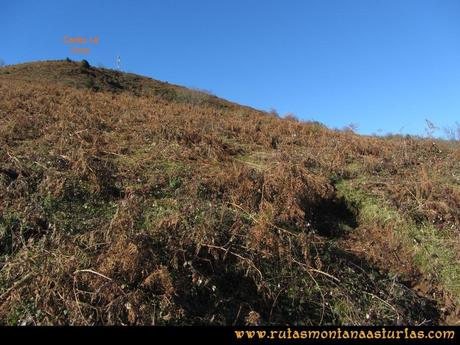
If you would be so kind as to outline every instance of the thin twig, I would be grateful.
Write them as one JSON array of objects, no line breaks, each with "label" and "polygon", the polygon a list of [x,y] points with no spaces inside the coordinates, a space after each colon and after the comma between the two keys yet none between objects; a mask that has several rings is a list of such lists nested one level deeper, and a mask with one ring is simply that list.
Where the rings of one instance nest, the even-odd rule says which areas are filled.
[{"label": "thin twig", "polygon": [[83,321],[86,325],[89,325],[85,317],[84,316],[80,306],[81,301],[80,303],[76,290],[77,290],[76,285],[76,280],[77,282],[76,276],[74,276],[73,283],[73,291],[76,304],[78,310]]},{"label": "thin twig", "polygon": [[[260,224],[260,221],[242,207],[234,203],[228,203],[231,205],[239,209],[245,213],[253,220],[258,224]],[[267,224],[274,228],[278,230],[286,233],[292,236],[297,237],[298,237],[298,234],[296,234],[288,230],[282,228],[270,222],[267,222]]]},{"label": "thin twig", "polygon": [[276,304],[278,298],[281,293],[282,292],[286,289],[285,288],[281,288],[277,295],[276,296],[272,305],[269,316],[268,320],[268,324],[272,323],[271,322],[271,319],[274,308]]},{"label": "thin twig", "polygon": [[338,282],[340,282],[340,279],[326,272],[310,267],[305,264],[302,263],[294,259],[292,259],[293,262],[305,267],[308,271],[313,272],[315,272],[326,276]]},{"label": "thin twig", "polygon": [[232,325],[235,326],[239,317],[242,307],[242,304],[240,304],[239,307],[237,314]]},{"label": "thin twig", "polygon": [[204,244],[200,243],[201,246],[204,246],[210,248],[218,249],[230,254],[243,260],[247,262],[259,273],[261,280],[263,280],[263,275],[260,270],[256,267],[252,260],[251,260],[248,258],[246,258],[237,253],[233,252],[226,248],[219,246],[212,245],[208,244]]},{"label": "thin twig", "polygon": [[100,273],[90,269],[81,269],[83,270],[78,270],[73,273],[74,275],[78,273],[91,273],[97,275],[106,279],[110,281],[112,281],[112,278],[110,278]]},{"label": "thin twig", "polygon": [[22,278],[18,281],[16,282],[1,295],[0,296],[0,300],[1,300],[5,297],[13,290],[30,278],[31,274],[32,273],[28,273]]},{"label": "thin twig", "polygon": [[328,273],[317,269],[311,268],[309,268],[310,271],[318,273],[326,276],[338,282],[340,282],[340,279],[339,279],[332,275]]},{"label": "thin twig", "polygon": [[364,292],[372,297],[377,299],[384,303],[384,304],[388,306],[396,313],[398,319],[399,321],[400,316],[398,312],[394,306],[393,306],[389,303],[376,295],[373,294],[368,292]]},{"label": "thin twig", "polygon": [[8,157],[17,163],[19,164],[20,167],[21,165],[21,164],[18,158],[12,155],[12,153],[11,155],[9,151],[7,151],[7,155],[10,156]]},{"label": "thin twig", "polygon": [[101,152],[111,155],[113,155],[121,157],[125,157],[125,155],[120,154],[113,152],[106,151],[102,150]]},{"label": "thin twig", "polygon": [[324,318],[325,310],[325,298],[321,288],[319,284],[313,276],[309,270],[307,270],[307,272],[311,278],[313,280],[319,291],[322,299],[322,307],[321,316],[319,324],[319,326],[321,326]]}]

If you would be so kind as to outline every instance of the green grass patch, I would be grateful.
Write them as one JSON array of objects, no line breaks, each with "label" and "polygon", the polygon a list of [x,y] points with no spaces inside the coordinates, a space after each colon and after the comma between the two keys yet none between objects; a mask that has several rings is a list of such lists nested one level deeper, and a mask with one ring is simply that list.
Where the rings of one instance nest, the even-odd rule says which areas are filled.
[{"label": "green grass patch", "polygon": [[414,262],[423,274],[434,276],[444,290],[451,294],[458,303],[460,303],[460,265],[453,244],[453,239],[446,233],[438,230],[430,224],[424,222],[419,224],[412,219],[403,215],[386,201],[359,188],[358,184],[351,181],[341,181],[336,185],[339,196],[343,197],[350,207],[355,210],[360,224],[385,226],[391,224],[394,230],[395,235],[398,236],[404,245],[412,250],[414,254]]},{"label": "green grass patch", "polygon": [[63,194],[57,198],[50,195],[45,196],[41,201],[49,222],[71,233],[81,233],[87,230],[90,230],[104,222],[109,221],[114,216],[116,209],[116,203],[96,198],[84,185],[76,183],[69,184],[66,188]]}]

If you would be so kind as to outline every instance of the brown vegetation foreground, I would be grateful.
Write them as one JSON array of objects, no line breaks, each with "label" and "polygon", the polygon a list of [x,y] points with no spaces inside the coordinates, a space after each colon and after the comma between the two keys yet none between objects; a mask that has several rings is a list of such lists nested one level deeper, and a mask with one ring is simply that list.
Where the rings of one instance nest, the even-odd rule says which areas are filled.
[{"label": "brown vegetation foreground", "polygon": [[359,136],[350,131],[333,131],[317,123],[300,122],[240,106],[203,93],[133,75],[81,66],[72,62],[45,62],[0,68],[0,324],[66,324],[85,325],[108,324],[176,325],[197,324],[419,324],[458,323],[460,312],[459,234],[460,230],[460,148],[458,143],[398,136],[383,138]]}]

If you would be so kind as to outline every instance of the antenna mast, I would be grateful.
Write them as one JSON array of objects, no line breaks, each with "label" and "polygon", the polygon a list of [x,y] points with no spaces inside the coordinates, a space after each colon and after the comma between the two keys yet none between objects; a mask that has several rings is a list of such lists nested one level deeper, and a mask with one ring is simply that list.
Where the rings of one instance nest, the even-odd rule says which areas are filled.
[{"label": "antenna mast", "polygon": [[121,59],[119,55],[118,54],[116,61],[117,70],[121,71],[119,70],[121,70]]}]

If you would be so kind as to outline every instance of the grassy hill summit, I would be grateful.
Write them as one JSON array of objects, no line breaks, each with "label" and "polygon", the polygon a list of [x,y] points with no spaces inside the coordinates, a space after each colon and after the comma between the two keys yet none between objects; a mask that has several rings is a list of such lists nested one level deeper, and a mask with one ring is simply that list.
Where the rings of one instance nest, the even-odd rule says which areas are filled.
[{"label": "grassy hill summit", "polygon": [[316,122],[306,122],[241,106],[206,93],[139,76],[68,60],[27,63],[0,68],[0,325],[255,325],[284,324],[321,325],[399,325],[460,324],[460,146],[458,142],[403,136],[360,136],[349,130],[331,130]]}]

